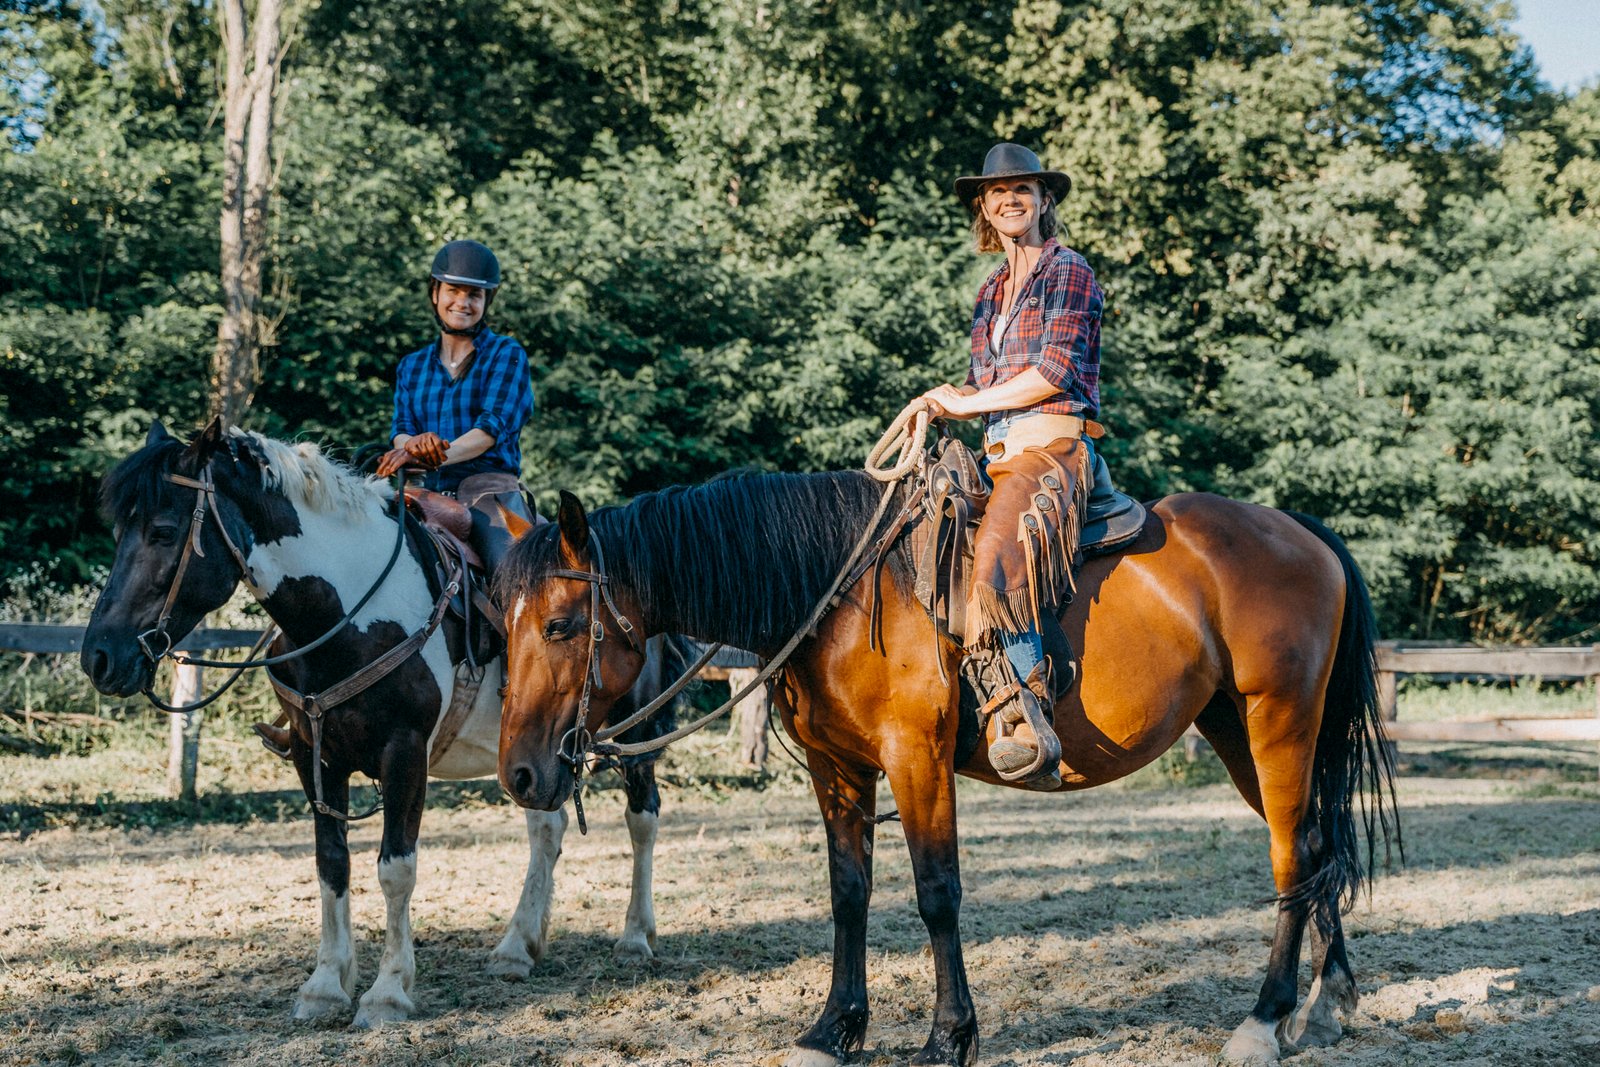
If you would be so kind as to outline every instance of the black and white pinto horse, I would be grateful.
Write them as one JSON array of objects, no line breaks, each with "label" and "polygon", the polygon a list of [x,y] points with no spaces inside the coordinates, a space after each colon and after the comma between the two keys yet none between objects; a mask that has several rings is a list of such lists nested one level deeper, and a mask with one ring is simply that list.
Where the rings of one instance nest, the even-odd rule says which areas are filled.
[{"label": "black and white pinto horse", "polygon": [[[156,665],[139,640],[156,626],[175,579],[180,579],[165,630],[176,643],[244,583],[283,633],[269,650],[275,655],[309,645],[337,624],[377,582],[398,538],[393,487],[332,462],[312,444],[288,444],[214,423],[187,445],[154,424],[144,446],[108,475],[101,495],[118,537],[114,567],[92,615],[82,650],[82,666],[99,691],[121,697],[149,689]],[[410,1016],[415,965],[409,903],[416,883],[417,845],[428,776],[457,780],[497,773],[502,664],[488,666],[475,702],[455,739],[439,754],[431,750],[456,677],[442,627],[400,665],[357,696],[326,711],[321,740],[321,798],[333,811],[349,812],[349,777],[358,770],[379,782],[385,800],[377,876],[386,900],[386,934],[377,976],[360,1001],[354,1025],[369,1026]],[[333,686],[426,627],[436,596],[413,528],[387,577],[356,616],[329,642],[273,670],[280,679],[305,694]],[[316,864],[321,893],[321,939],[315,969],[294,1000],[293,1017],[310,1020],[349,1010],[358,980],[349,904],[347,822],[320,812],[315,815]],[[521,895],[507,930],[487,963],[491,974],[526,978],[545,950],[555,867],[568,821],[565,812],[525,811],[530,857]],[[660,805],[651,756],[624,766],[628,824],[633,848],[632,893],[616,957],[643,961],[653,955],[652,861]],[[309,800],[315,798],[312,735],[305,715],[292,711],[290,754]],[[211,503],[181,577],[178,564],[201,492],[190,487],[197,478],[215,484]],[[656,645],[656,669],[632,694],[644,702],[665,688],[671,653]],[[637,729],[652,737],[669,727],[663,715]]]}]

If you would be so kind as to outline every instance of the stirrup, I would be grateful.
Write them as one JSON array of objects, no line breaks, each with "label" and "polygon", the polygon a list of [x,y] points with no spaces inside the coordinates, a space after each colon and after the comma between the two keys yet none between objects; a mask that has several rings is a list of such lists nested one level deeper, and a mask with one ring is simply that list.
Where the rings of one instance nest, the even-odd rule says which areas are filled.
[{"label": "stirrup", "polygon": [[288,728],[264,722],[257,722],[252,728],[268,751],[284,759],[290,759],[290,742],[291,732]]},{"label": "stirrup", "polygon": [[[1003,781],[1023,784],[1033,789],[1052,790],[1061,785],[1059,765],[1061,757],[1061,745],[1031,685],[1014,682],[1000,689],[979,714],[989,716],[992,734],[988,749],[989,762]],[[1037,667],[1028,680],[1031,684],[1039,673]]]}]

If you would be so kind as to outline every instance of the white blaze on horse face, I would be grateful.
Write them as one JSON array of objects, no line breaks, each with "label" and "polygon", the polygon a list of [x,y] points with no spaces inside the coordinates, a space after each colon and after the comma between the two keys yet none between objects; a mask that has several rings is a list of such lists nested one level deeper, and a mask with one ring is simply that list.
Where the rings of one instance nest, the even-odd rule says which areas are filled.
[{"label": "white blaze on horse face", "polygon": [[371,988],[362,997],[354,1026],[367,1027],[408,1018],[415,1010],[410,994],[415,974],[414,947],[409,914],[410,901],[415,886],[417,857],[412,855],[379,860],[378,878],[386,900],[387,922],[384,948],[377,975]]}]

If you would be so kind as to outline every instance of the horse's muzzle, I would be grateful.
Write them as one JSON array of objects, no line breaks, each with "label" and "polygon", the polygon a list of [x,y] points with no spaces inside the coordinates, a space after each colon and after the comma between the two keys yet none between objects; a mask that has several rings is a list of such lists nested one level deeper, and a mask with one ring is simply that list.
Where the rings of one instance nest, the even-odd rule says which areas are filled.
[{"label": "horse's muzzle", "polygon": [[141,692],[154,681],[154,665],[132,642],[116,642],[102,636],[96,636],[91,632],[86,634],[80,657],[81,668],[98,691],[108,696],[125,697]]},{"label": "horse's muzzle", "polygon": [[530,763],[520,762],[502,769],[501,784],[514,802],[524,808],[549,811],[559,810],[571,795],[573,784],[573,775],[565,765],[559,765],[553,770],[540,775]]}]

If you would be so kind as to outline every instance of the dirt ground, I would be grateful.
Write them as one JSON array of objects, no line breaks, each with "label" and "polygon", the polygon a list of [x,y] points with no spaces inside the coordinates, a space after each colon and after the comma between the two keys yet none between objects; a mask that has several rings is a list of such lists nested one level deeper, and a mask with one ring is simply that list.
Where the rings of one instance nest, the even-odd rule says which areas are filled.
[{"label": "dirt ground", "polygon": [[[479,802],[428,812],[413,913],[418,933],[417,1019],[373,1033],[289,1021],[290,1002],[315,956],[318,906],[307,820],[153,830],[59,829],[0,840],[0,1063],[686,1064],[774,1064],[822,1006],[831,944],[823,837],[812,801],[793,780],[759,791],[666,790],[657,865],[658,959],[638,969],[611,961],[628,891],[628,845],[617,792],[591,798],[591,834],[569,833],[560,871],[550,954],[527,982],[492,980],[481,969],[514,903],[527,851],[518,812]],[[1272,931],[1265,831],[1229,787],[1100,790],[1062,799],[963,785],[964,937],[986,1064],[1097,1067],[1210,1063],[1255,1000]],[[1411,776],[1400,780],[1407,858],[1346,921],[1362,1000],[1339,1046],[1294,1055],[1290,1064],[1600,1064],[1600,791],[1587,784],[1552,786]],[[880,834],[868,970],[873,1011],[864,1064],[901,1064],[922,1045],[929,1023],[934,983],[899,827],[888,823]],[[374,875],[376,826],[355,830],[354,912],[364,989],[377,963],[384,909]]]}]

